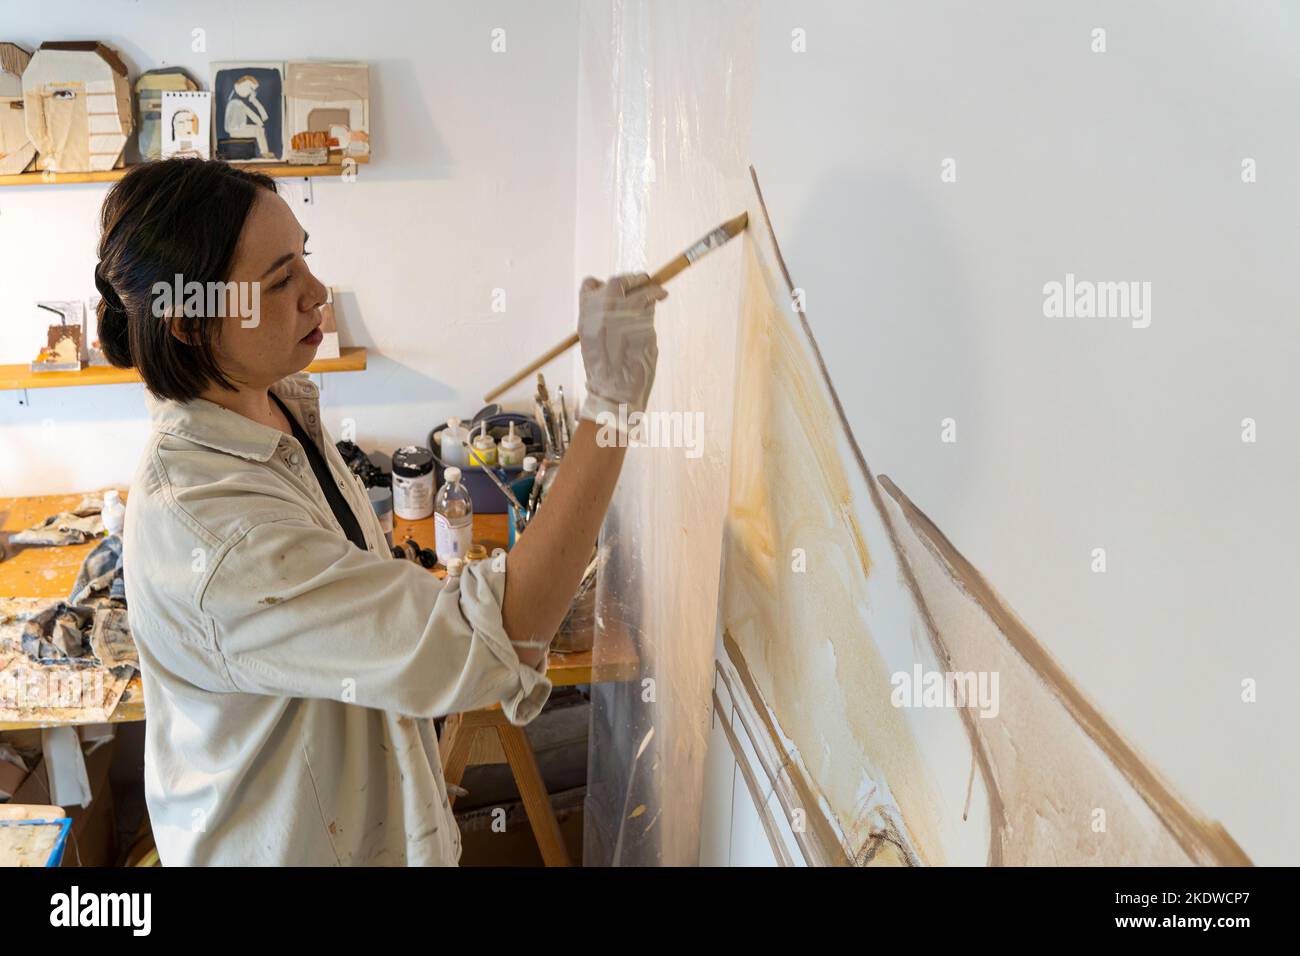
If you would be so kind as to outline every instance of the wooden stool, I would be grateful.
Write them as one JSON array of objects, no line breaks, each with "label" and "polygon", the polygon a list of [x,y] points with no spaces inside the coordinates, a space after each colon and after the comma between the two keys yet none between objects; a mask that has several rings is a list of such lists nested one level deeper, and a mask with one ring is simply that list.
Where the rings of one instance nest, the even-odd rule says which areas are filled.
[{"label": "wooden stool", "polygon": [[[482,755],[475,763],[500,762],[500,758],[493,759],[497,744],[511,770],[545,866],[571,866],[570,860],[533,751],[523,728],[510,724],[499,707],[450,715],[445,720],[439,744],[445,779],[449,787],[459,787],[472,755]],[[455,794],[449,792],[448,799],[454,808]]]}]

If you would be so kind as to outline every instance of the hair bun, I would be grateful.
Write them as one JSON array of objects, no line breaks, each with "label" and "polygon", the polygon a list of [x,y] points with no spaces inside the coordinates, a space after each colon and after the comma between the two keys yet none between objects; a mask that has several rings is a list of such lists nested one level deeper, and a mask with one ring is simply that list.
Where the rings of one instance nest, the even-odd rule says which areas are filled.
[{"label": "hair bun", "polygon": [[132,368],[134,364],[129,341],[128,318],[123,302],[112,284],[102,272],[101,266],[97,265],[94,275],[96,287],[100,296],[100,302],[97,308],[97,325],[100,347],[110,364],[120,368]]}]

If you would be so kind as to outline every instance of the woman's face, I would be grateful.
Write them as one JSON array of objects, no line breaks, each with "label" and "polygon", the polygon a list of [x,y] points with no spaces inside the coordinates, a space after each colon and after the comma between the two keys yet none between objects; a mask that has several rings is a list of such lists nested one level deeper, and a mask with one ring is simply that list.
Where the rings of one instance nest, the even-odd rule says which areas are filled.
[{"label": "woman's face", "polygon": [[239,295],[247,307],[221,320],[224,324],[214,346],[219,366],[233,381],[263,388],[306,367],[313,359],[321,337],[319,307],[326,302],[327,288],[313,276],[305,261],[307,236],[283,198],[269,191],[261,190],[244,224],[231,267],[230,283],[238,283]]}]

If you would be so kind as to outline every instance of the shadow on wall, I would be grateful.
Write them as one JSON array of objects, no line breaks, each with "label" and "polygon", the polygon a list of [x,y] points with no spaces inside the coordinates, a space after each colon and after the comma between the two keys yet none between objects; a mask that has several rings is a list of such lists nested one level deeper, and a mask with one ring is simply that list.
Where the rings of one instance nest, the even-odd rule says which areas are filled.
[{"label": "shadow on wall", "polygon": [[[451,179],[456,171],[446,143],[434,124],[435,111],[421,83],[415,67],[410,60],[377,60],[370,63],[371,136],[373,142],[379,144],[376,157],[357,175],[369,182]],[[391,103],[384,98],[385,88],[401,92]]]}]

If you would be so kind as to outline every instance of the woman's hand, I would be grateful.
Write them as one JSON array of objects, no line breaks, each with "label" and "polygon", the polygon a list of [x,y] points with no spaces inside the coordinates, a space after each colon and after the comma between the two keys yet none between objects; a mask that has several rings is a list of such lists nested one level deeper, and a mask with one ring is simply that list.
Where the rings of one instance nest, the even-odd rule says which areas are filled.
[{"label": "woman's hand", "polygon": [[605,283],[590,277],[583,281],[579,297],[579,336],[587,379],[587,395],[578,417],[596,421],[601,413],[607,412],[619,419],[619,405],[626,406],[626,414],[644,411],[654,379],[657,360],[657,340],[653,322],[655,303],[667,297],[661,286],[650,283],[648,275],[642,273],[616,276]]}]

